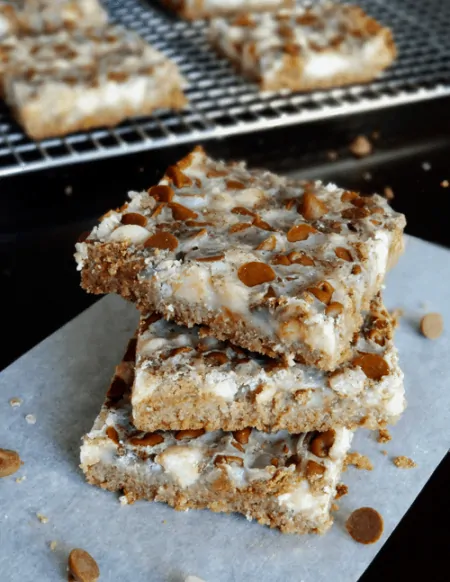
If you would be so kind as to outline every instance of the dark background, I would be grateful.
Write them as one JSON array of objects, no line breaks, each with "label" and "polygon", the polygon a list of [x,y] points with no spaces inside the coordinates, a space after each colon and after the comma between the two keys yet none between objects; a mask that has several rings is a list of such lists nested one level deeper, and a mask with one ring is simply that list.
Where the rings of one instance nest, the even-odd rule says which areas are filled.
[{"label": "dark background", "polygon": [[[0,368],[4,367],[98,299],[88,295],[79,288],[79,278],[72,255],[78,234],[91,228],[105,211],[122,204],[128,190],[141,190],[155,183],[168,165],[190,150],[190,146],[181,146],[87,164],[81,164],[55,170],[30,173],[0,179],[1,210],[0,215],[0,288],[5,342],[0,353]],[[263,166],[281,173],[333,181],[341,186],[369,193],[382,192],[385,186],[391,187],[396,195],[391,205],[408,216],[407,233],[450,247],[450,188],[441,187],[442,181],[450,178],[450,99],[440,99],[419,104],[257,133],[204,143],[209,154],[226,159],[247,159],[251,166]],[[400,580],[450,581],[448,525],[450,521],[450,458],[446,457],[416,501],[362,578],[361,582]],[[371,156],[358,161],[349,153],[348,145],[358,133],[370,136],[375,148]],[[329,151],[337,152],[339,159],[330,162]]]}]

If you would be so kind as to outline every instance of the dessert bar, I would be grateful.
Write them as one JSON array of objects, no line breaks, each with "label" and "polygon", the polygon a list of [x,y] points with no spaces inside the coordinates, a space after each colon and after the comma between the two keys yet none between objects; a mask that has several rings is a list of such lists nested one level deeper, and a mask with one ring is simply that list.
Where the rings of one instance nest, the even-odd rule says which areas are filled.
[{"label": "dessert bar", "polygon": [[108,212],[83,242],[78,243],[76,256],[84,289],[94,293],[117,293],[135,302],[142,313],[158,312],[184,326],[203,325],[205,333],[247,349],[273,357],[281,356],[331,371],[350,355],[351,340],[362,324],[362,314],[382,285],[387,270],[403,249],[404,216],[393,211],[385,199],[379,196],[364,197],[331,184],[294,182],[263,170],[248,170],[243,163],[226,164],[209,158],[201,148],[196,148],[191,154],[167,170],[161,181],[146,192],[130,194],[131,201],[115,211]]},{"label": "dessert bar", "polygon": [[64,28],[70,29],[95,27],[104,25],[107,21],[107,14],[98,0],[53,0],[14,0],[10,1],[0,1],[0,37],[8,34],[25,33],[48,33]]},{"label": "dessert bar", "polygon": [[42,35],[8,39],[0,44],[0,54],[6,55],[0,68],[5,99],[29,136],[35,139],[61,135],[100,126],[113,126],[132,116],[147,115],[160,108],[180,109],[187,103],[182,90],[185,82],[176,65],[134,33],[116,25],[104,28],[86,31],[60,32],[50,35]]},{"label": "dessert bar", "polygon": [[229,0],[221,2],[217,0],[161,0],[162,4],[174,11],[183,18],[190,20],[209,18],[216,16],[237,14],[241,12],[252,11],[252,12],[271,11],[276,11],[283,8],[288,8],[294,6],[295,0]]},{"label": "dessert bar", "polygon": [[311,7],[298,7],[291,11],[283,11],[273,14],[243,14],[228,20],[221,17],[210,22],[209,38],[216,49],[230,60],[240,72],[258,82],[263,90],[276,90],[284,88],[303,91],[371,81],[383,70],[391,65],[397,55],[391,31],[368,16],[359,7],[345,5],[320,3]]},{"label": "dessert bar", "polygon": [[341,426],[352,429],[362,426],[375,429],[395,421],[405,408],[403,376],[398,364],[397,350],[394,346],[392,322],[379,297],[372,302],[361,329],[352,342],[351,359],[333,372],[326,372],[297,363],[289,367],[281,360],[275,360],[246,351],[229,344],[204,335],[200,327],[184,328],[155,315],[142,318],[137,338],[136,373],[132,393],[133,423],[137,428],[147,431],[175,429],[237,430],[252,427],[265,431],[287,430],[292,434],[315,430],[324,431]]},{"label": "dessert bar", "polygon": [[250,429],[234,432],[175,431],[146,433],[137,431],[131,422],[130,390],[134,373],[134,362],[127,359],[118,366],[104,405],[90,432],[84,437],[81,452],[81,466],[89,483],[114,491],[123,490],[127,502],[145,499],[165,502],[180,510],[207,508],[217,512],[238,512],[261,523],[291,533],[324,533],[332,523],[330,511],[345,456],[350,446],[352,432],[345,429],[331,430],[327,432],[290,435],[285,431],[265,433]]}]

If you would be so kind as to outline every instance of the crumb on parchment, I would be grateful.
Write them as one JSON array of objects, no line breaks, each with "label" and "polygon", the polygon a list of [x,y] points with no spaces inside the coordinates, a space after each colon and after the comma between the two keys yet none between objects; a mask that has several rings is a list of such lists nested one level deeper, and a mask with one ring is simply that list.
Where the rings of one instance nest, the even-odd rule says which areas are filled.
[{"label": "crumb on parchment", "polygon": [[398,456],[393,458],[393,462],[396,467],[404,469],[408,469],[417,467],[417,465],[413,460],[408,457],[404,456]]},{"label": "crumb on parchment", "polygon": [[377,440],[378,443],[386,443],[392,440],[392,437],[387,429],[379,429]]},{"label": "crumb on parchment", "polygon": [[363,455],[357,452],[352,452],[347,454],[344,464],[343,471],[347,470],[347,467],[351,465],[360,470],[366,470],[370,471],[373,470],[373,465],[369,458],[365,455]]}]

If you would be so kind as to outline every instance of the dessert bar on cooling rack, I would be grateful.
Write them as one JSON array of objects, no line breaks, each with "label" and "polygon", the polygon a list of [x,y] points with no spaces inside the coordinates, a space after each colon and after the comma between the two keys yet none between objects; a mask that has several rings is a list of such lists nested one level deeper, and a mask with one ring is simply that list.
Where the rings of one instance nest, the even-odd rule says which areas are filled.
[{"label": "dessert bar on cooling rack", "polygon": [[281,356],[330,371],[350,356],[352,337],[362,324],[362,314],[382,285],[387,270],[403,249],[404,216],[393,211],[385,199],[379,196],[364,197],[331,184],[293,182],[264,170],[249,171],[243,163],[226,164],[209,158],[199,147],[188,156],[167,170],[161,181],[146,192],[131,194],[131,201],[116,211],[109,211],[83,242],[78,243],[76,257],[85,289],[94,293],[116,292],[135,302],[142,313],[158,312],[184,326],[203,325],[204,332],[250,350],[274,357]]},{"label": "dessert bar on cooling rack", "polygon": [[210,22],[209,38],[219,52],[230,59],[239,71],[258,82],[263,90],[275,90],[286,88],[293,90],[310,90],[371,81],[395,60],[396,50],[390,30],[365,14],[361,7],[321,3],[307,8],[300,7],[272,14],[243,14],[229,20],[219,18]]},{"label": "dessert bar on cooling rack", "polygon": [[103,26],[107,21],[107,14],[98,0],[12,0],[8,1],[0,1],[0,37],[8,34],[25,33],[48,33],[64,28],[70,29]]},{"label": "dessert bar on cooling rack", "polygon": [[5,99],[27,134],[35,140],[101,126],[113,126],[130,117],[150,114],[156,109],[165,108],[180,109],[187,103],[182,88],[186,84],[176,65],[135,33],[117,25],[86,31],[61,31],[53,34],[10,38],[0,42],[0,53],[3,57],[0,66],[0,78]]},{"label": "dessert bar on cooling rack", "polygon": [[248,11],[256,12],[269,11],[276,11],[285,8],[289,8],[294,6],[296,0],[227,0],[223,1],[217,0],[161,0],[162,4],[174,11],[180,16],[186,19],[191,20],[207,18],[224,15],[232,15]]},{"label": "dessert bar on cooling rack", "polygon": [[345,429],[331,430],[327,432],[290,435],[285,431],[266,433],[248,429],[231,433],[220,431],[208,432],[187,430],[183,431],[146,433],[137,431],[131,420],[130,390],[134,373],[134,362],[129,360],[118,366],[105,402],[90,432],[84,437],[81,452],[81,466],[89,483],[114,491],[123,489],[125,502],[132,502],[140,498],[165,502],[180,510],[207,508],[216,512],[238,512],[261,523],[291,533],[323,533],[331,526],[330,508],[334,498],[343,463],[351,442],[352,432]]}]

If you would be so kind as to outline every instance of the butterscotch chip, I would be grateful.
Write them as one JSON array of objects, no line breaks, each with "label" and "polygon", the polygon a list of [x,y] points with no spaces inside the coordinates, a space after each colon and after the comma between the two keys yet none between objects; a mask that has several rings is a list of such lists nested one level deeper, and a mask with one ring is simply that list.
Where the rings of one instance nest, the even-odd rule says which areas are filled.
[{"label": "butterscotch chip", "polygon": [[282,255],[276,255],[272,260],[272,264],[277,265],[282,265],[287,266],[291,265],[291,262],[288,256]]},{"label": "butterscotch chip", "polygon": [[313,227],[307,224],[301,224],[293,226],[288,232],[287,235],[287,240],[290,242],[296,242],[305,240],[312,234],[317,233],[317,230]]},{"label": "butterscotch chip", "polygon": [[106,429],[106,433],[109,439],[110,438],[115,444],[119,444],[119,436],[115,428],[111,426],[110,426]]},{"label": "butterscotch chip", "polygon": [[240,182],[236,180],[227,180],[226,183],[226,187],[229,189],[245,189],[245,185]]},{"label": "butterscotch chip", "polygon": [[344,202],[349,202],[355,199],[359,198],[359,197],[358,193],[351,191],[345,191],[341,196],[341,201]]},{"label": "butterscotch chip", "polygon": [[343,306],[341,303],[337,302],[332,302],[325,308],[325,313],[327,316],[336,317],[339,315],[343,312]]},{"label": "butterscotch chip", "polygon": [[251,287],[272,281],[275,279],[276,275],[272,268],[268,265],[264,263],[254,261],[256,262],[250,262],[243,265],[238,269],[238,277],[246,286]]},{"label": "butterscotch chip", "polygon": [[171,202],[174,196],[174,190],[170,186],[162,185],[155,185],[148,190],[149,195],[161,202]]},{"label": "butterscotch chip", "polygon": [[336,256],[341,259],[348,262],[352,262],[353,260],[352,256],[349,250],[345,248],[341,247],[336,247],[335,252]]},{"label": "butterscotch chip", "polygon": [[301,264],[305,266],[314,266],[314,261],[312,258],[302,251],[299,252],[293,251],[292,252],[288,254],[288,258],[291,263],[294,264]]},{"label": "butterscotch chip", "polygon": [[199,215],[197,213],[182,205],[178,203],[170,202],[169,206],[172,212],[173,218],[176,220],[184,221],[190,219],[196,219]]},{"label": "butterscotch chip", "polygon": [[77,548],[72,550],[69,555],[68,564],[69,572],[76,582],[96,582],[100,575],[99,568],[94,558],[89,553],[82,549]]},{"label": "butterscotch chip", "polygon": [[178,240],[175,236],[170,233],[162,230],[157,232],[153,235],[148,238],[144,243],[145,248],[151,247],[152,248],[157,248],[163,250],[169,250],[174,251],[178,246]]},{"label": "butterscotch chip", "polygon": [[367,377],[378,382],[383,377],[389,374],[389,366],[380,354],[368,353],[361,353],[358,357],[354,358],[352,362],[353,365],[361,368]]},{"label": "butterscotch chip", "polygon": [[122,218],[121,223],[125,225],[138,225],[144,227],[146,226],[147,222],[147,218],[144,216],[138,213],[125,213],[127,214],[123,214]]},{"label": "butterscotch chip", "polygon": [[235,207],[230,211],[234,214],[256,217],[256,213],[244,207],[238,206],[236,207]]},{"label": "butterscotch chip", "polygon": [[256,248],[256,250],[261,250],[272,251],[275,249],[276,245],[276,240],[275,236],[271,235],[266,239],[259,244]]},{"label": "butterscotch chip", "polygon": [[245,230],[251,227],[253,225],[250,223],[236,223],[229,228],[229,232],[231,233],[238,232]]},{"label": "butterscotch chip", "polygon": [[443,331],[443,320],[442,316],[438,313],[429,313],[424,316],[421,320],[420,325],[420,329],[423,335],[429,339],[437,339],[442,335]]},{"label": "butterscotch chip", "polygon": [[335,430],[330,430],[319,434],[314,438],[310,444],[310,449],[312,453],[319,457],[323,458],[328,456],[330,450],[334,443],[335,437]]},{"label": "butterscotch chip", "polygon": [[352,512],[346,522],[346,529],[352,538],[359,543],[366,544],[371,544],[377,542],[380,538],[383,532],[384,526],[382,516],[375,510],[368,507],[363,507]]},{"label": "butterscotch chip", "polygon": [[206,354],[204,355],[204,359],[207,364],[211,366],[220,366],[225,364],[228,362],[228,358],[226,354],[222,352],[217,351],[213,351]]},{"label": "butterscotch chip", "polygon": [[352,274],[356,275],[361,273],[362,271],[362,269],[360,265],[354,265],[352,268]]},{"label": "butterscotch chip", "polygon": [[324,202],[323,202],[313,194],[309,192],[305,192],[299,210],[300,214],[302,214],[305,219],[310,220],[314,220],[318,219],[328,212],[328,208]]},{"label": "butterscotch chip", "polygon": [[155,433],[145,433],[141,436],[137,437],[131,437],[129,440],[130,443],[136,446],[155,446],[164,442],[164,438],[161,434]]},{"label": "butterscotch chip", "polygon": [[314,295],[318,300],[326,304],[330,303],[334,290],[333,286],[327,281],[319,282],[315,287],[308,288],[308,291]]},{"label": "butterscotch chip", "polygon": [[350,151],[355,157],[360,158],[366,157],[372,153],[372,144],[365,135],[361,135],[356,137],[349,147]]},{"label": "butterscotch chip", "polygon": [[180,430],[175,433],[175,438],[178,440],[192,439],[197,438],[205,434],[205,429],[188,429],[184,430]]},{"label": "butterscotch chip", "polygon": [[219,254],[221,255],[215,255],[204,257],[196,257],[196,259],[194,260],[201,262],[214,262],[218,261],[223,260],[225,256],[224,254]]},{"label": "butterscotch chip", "polygon": [[240,466],[244,466],[244,461],[242,457],[235,456],[231,455],[217,455],[214,462],[216,466],[217,465],[224,464],[224,463],[229,464],[236,464]]},{"label": "butterscotch chip", "polygon": [[345,484],[341,483],[336,486],[336,492],[335,499],[338,499],[348,494],[348,486]]},{"label": "butterscotch chip", "polygon": [[177,188],[181,188],[192,185],[192,180],[185,174],[176,166],[170,166],[166,171],[166,175],[174,184]]},{"label": "butterscotch chip", "polygon": [[377,440],[378,443],[386,443],[392,440],[392,438],[388,430],[386,429],[379,429]]},{"label": "butterscotch chip", "polygon": [[0,478],[6,477],[11,475],[17,472],[21,466],[22,463],[19,455],[16,451],[5,449],[0,449]]},{"label": "butterscotch chip", "polygon": [[405,469],[415,468],[417,465],[413,460],[405,456],[398,456],[394,458],[393,459],[393,463],[394,463],[396,467],[400,468]]},{"label": "butterscotch chip", "polygon": [[252,225],[263,230],[270,231],[274,231],[274,229],[270,224],[265,221],[261,220],[262,219],[258,216],[257,215],[253,221]]},{"label": "butterscotch chip", "polygon": [[249,439],[250,434],[252,430],[250,427],[248,427],[243,429],[236,431],[233,432],[233,436],[238,443],[243,444],[247,444]]},{"label": "butterscotch chip", "polygon": [[325,467],[322,465],[310,459],[307,464],[306,469],[306,473],[308,480],[313,481],[320,479],[324,475],[325,471]]}]

